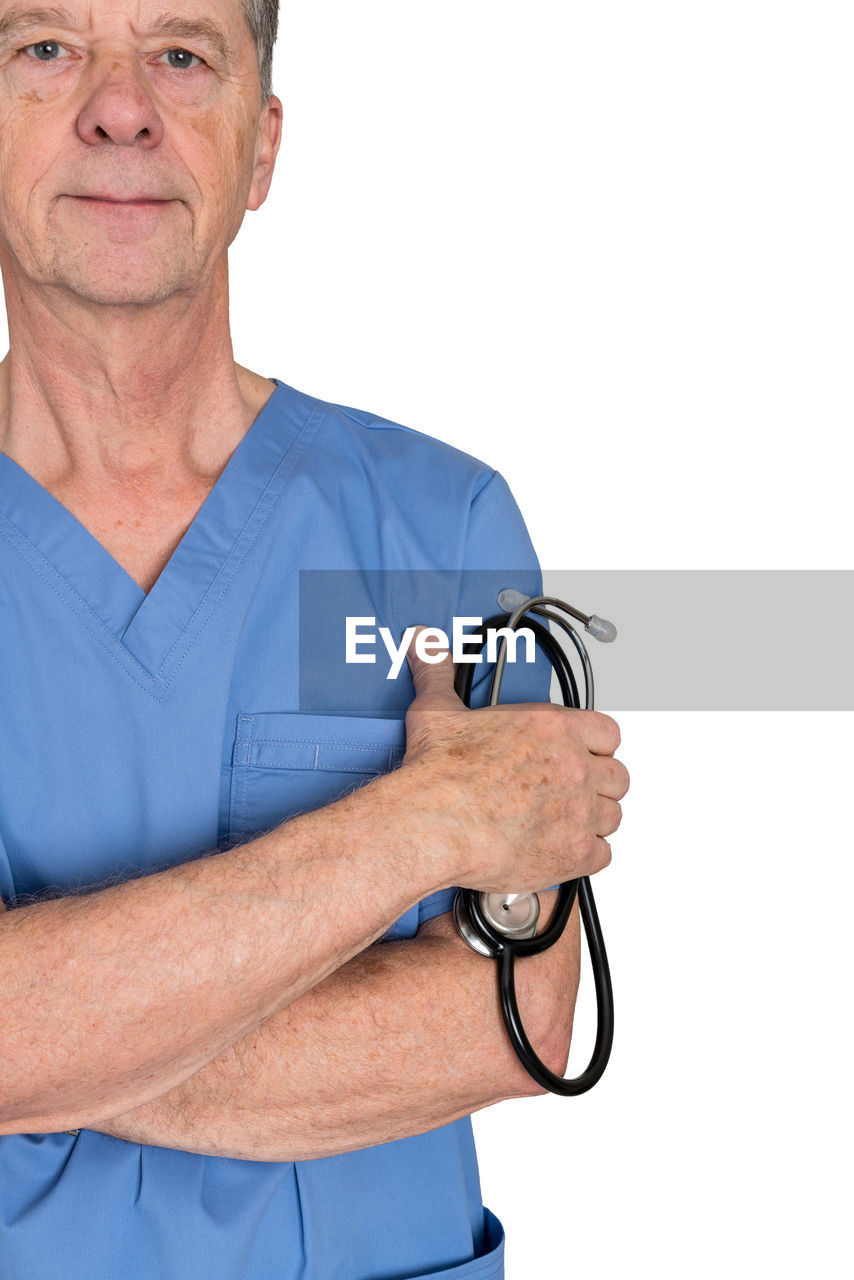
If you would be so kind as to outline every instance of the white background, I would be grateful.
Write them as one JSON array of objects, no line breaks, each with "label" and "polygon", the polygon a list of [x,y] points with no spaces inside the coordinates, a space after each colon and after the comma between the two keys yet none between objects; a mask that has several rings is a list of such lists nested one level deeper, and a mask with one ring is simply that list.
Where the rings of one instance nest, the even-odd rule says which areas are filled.
[{"label": "white background", "polygon": [[[236,358],[319,397],[371,410],[454,443],[501,469],[516,493],[545,568],[851,568],[850,463],[854,192],[851,160],[852,10],[842,3],[740,0],[571,3],[492,0],[285,0],[274,84],[286,108],[285,140],[271,200],[249,219],[231,254]],[[614,975],[618,1034],[608,1074],[589,1096],[506,1103],[476,1118],[485,1199],[507,1227],[507,1279],[850,1276],[850,961],[846,949],[852,888],[850,714],[627,713],[619,716],[632,783],[611,867],[594,881]],[[572,1060],[578,1071],[592,1044],[591,1009],[585,999]],[[804,679],[808,679],[810,623],[793,604],[792,625],[804,630]]]},{"label": "white background", "polygon": [[[274,82],[286,108],[286,135],[273,194],[232,250],[237,358],[319,397],[371,410],[454,443],[502,470],[515,491],[545,568],[851,568],[850,372],[854,300],[851,9],[840,3],[668,3],[469,0],[286,0]],[[850,963],[846,951],[852,883],[850,714],[622,714],[622,752],[633,779],[611,866],[595,883],[614,974],[618,1036],[606,1078],[583,1099],[530,1099],[497,1107],[476,1118],[485,1199],[507,1227],[507,1279],[850,1276]],[[572,1057],[579,1070],[593,1041],[587,1004]],[[791,624],[803,630],[805,667],[791,679],[807,679],[810,623],[793,605]]]}]

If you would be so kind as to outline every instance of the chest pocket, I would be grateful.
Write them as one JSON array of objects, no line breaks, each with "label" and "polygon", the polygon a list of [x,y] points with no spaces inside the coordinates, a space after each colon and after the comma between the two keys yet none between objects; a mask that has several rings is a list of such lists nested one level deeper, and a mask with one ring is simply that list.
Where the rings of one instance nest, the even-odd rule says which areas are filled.
[{"label": "chest pocket", "polygon": [[[364,783],[401,765],[405,751],[404,720],[363,717],[318,715],[284,712],[240,713],[233,754],[229,815],[229,844],[245,842],[296,815],[329,804]],[[385,936],[398,938],[414,936],[418,925],[418,907],[414,907]]]}]

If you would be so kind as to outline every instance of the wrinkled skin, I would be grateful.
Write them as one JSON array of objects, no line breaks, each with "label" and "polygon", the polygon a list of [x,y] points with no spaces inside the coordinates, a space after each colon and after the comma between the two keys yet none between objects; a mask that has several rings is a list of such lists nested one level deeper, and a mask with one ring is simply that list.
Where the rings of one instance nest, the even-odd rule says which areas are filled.
[{"label": "wrinkled skin", "polygon": [[[66,20],[3,28],[19,6],[0,0],[0,259],[12,307],[15,294],[37,285],[57,286],[98,304],[149,303],[198,288],[218,267],[225,278],[225,251],[238,231],[246,209],[256,209],[267,195],[278,139],[282,105],[274,97],[262,108],[255,48],[238,0],[175,0],[168,13],[187,22],[202,19],[217,27],[226,45],[183,28],[154,30],[164,8],[161,0],[69,0]],[[81,199],[94,194],[121,198],[150,197],[161,202],[146,207]]]}]

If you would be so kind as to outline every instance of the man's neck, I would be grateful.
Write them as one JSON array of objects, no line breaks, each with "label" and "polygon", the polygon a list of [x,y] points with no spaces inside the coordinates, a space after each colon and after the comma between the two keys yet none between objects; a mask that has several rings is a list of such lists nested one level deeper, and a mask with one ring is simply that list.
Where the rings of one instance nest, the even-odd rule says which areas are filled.
[{"label": "man's neck", "polygon": [[120,493],[126,485],[157,484],[168,475],[172,487],[209,478],[213,482],[272,391],[270,382],[234,364],[228,317],[227,292],[224,279],[188,299],[179,296],[149,307],[96,307],[47,291],[23,293],[7,283],[10,350],[0,367],[0,448],[49,489],[61,487],[83,493]]}]

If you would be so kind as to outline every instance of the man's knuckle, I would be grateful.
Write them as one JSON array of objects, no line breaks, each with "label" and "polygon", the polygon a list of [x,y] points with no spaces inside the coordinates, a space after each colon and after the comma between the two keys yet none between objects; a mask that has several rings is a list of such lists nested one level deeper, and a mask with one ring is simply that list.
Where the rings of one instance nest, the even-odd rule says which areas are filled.
[{"label": "man's knuckle", "polygon": [[602,844],[603,842],[602,837],[592,834],[588,838],[586,845],[586,862],[588,866],[594,869],[599,869]]},{"label": "man's knuckle", "polygon": [[577,835],[570,845],[570,851],[575,861],[583,868],[589,866],[596,853],[597,847],[597,838],[592,832],[584,832]]},{"label": "man's knuckle", "polygon": [[623,814],[621,805],[615,801],[608,830],[603,834],[612,834],[617,831],[622,821]]},{"label": "man's knuckle", "polygon": [[589,766],[585,758],[576,752],[566,755],[561,771],[562,780],[575,790],[580,790],[585,787],[589,776]]},{"label": "man's knuckle", "polygon": [[528,715],[532,735],[543,741],[558,740],[565,731],[565,720],[561,713],[566,709],[554,704],[550,703],[530,704]]},{"label": "man's knuckle", "polygon": [[582,790],[574,797],[573,804],[573,808],[574,816],[577,822],[587,828],[592,822],[595,810],[595,800],[592,794],[588,791]]},{"label": "man's knuckle", "polygon": [[610,716],[605,713],[597,712],[599,726],[603,737],[607,738],[612,752],[616,750],[620,745],[621,741],[621,733],[618,723]]}]

